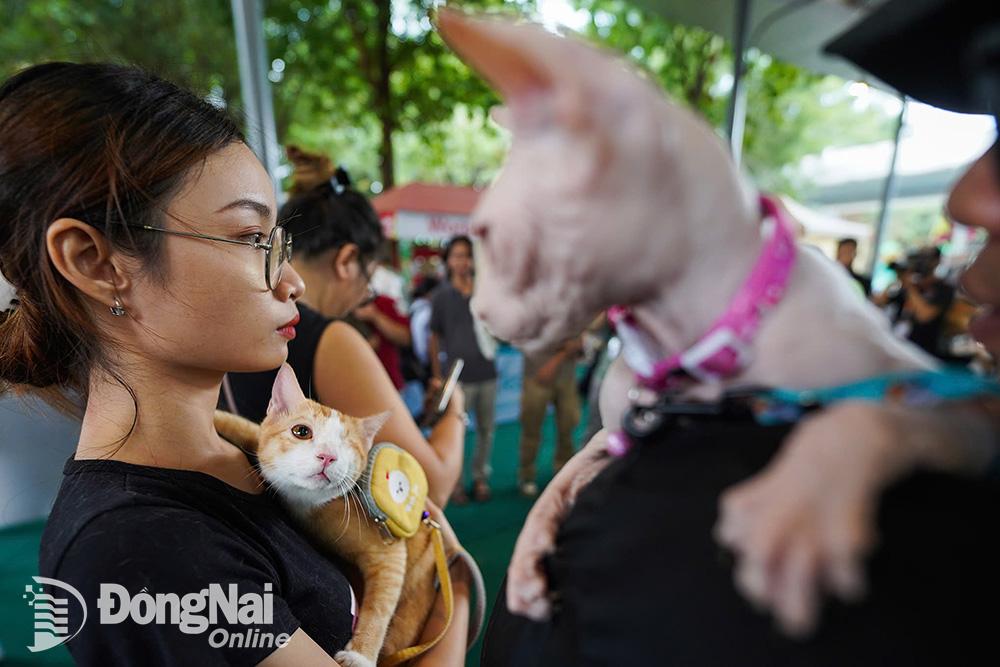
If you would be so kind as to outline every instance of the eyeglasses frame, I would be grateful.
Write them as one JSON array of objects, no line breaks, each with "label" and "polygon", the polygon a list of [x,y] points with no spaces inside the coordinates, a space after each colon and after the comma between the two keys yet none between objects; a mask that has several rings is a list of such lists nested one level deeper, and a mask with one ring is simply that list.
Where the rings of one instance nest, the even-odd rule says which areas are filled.
[{"label": "eyeglasses frame", "polygon": [[[268,289],[274,292],[275,286],[271,285],[270,264],[270,254],[273,250],[273,240],[279,228],[284,229],[281,225],[276,225],[268,235],[267,243],[248,241],[242,241],[198,233],[173,230],[147,225],[127,224],[127,227],[152,231],[156,231],[184,237],[217,241],[237,245],[245,245],[257,249],[265,249],[265,281]],[[278,252],[284,252],[284,262],[279,264],[279,269],[284,266],[285,261],[290,263],[292,256],[292,233],[285,231],[286,236],[283,249]],[[280,280],[281,270],[275,281]]]}]

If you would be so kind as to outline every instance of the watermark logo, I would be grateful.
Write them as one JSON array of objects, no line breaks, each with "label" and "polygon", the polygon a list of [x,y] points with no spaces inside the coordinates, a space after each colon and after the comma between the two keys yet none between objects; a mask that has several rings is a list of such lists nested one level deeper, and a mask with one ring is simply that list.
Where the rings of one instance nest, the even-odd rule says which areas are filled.
[{"label": "watermark logo", "polygon": [[[77,635],[82,629],[87,617],[87,607],[83,598],[76,588],[61,581],[39,576],[32,576],[33,581],[40,586],[28,584],[22,597],[34,611],[34,636],[33,645],[26,647],[32,652],[44,651],[67,642]],[[80,626],[74,629],[69,626],[69,615],[70,605],[74,602],[79,605],[83,612]],[[53,592],[52,594],[45,593],[41,585],[48,585]],[[61,590],[67,592],[72,598],[60,594]]]},{"label": "watermark logo", "polygon": [[[97,605],[99,624],[117,624],[129,621],[138,625],[174,625],[184,634],[202,634],[221,621],[233,626],[269,625],[273,623],[273,596],[271,583],[263,584],[263,593],[239,593],[236,584],[221,585],[213,583],[197,592],[180,595],[173,593],[151,593],[145,588],[133,595],[122,585],[101,582]],[[75,587],[58,580],[35,576],[34,581],[69,593],[75,600],[57,593],[47,594],[42,587],[27,585],[23,597],[34,610],[34,645],[27,647],[31,652],[43,651],[70,641],[81,631],[87,619],[87,605]],[[208,633],[208,642],[213,647],[284,647],[291,637],[288,633],[272,634],[255,627],[240,631],[231,631],[224,627],[216,627]],[[79,628],[69,628],[70,604],[78,604],[83,612]]]}]

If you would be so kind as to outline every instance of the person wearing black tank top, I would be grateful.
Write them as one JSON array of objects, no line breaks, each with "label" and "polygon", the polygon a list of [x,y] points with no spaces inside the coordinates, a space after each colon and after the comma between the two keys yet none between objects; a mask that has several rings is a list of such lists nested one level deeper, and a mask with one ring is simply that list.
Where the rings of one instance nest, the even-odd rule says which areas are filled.
[{"label": "person wearing black tank top", "polygon": [[[65,475],[42,538],[38,573],[80,593],[62,624],[35,634],[37,649],[62,642],[81,665],[331,665],[352,634],[354,595],[340,567],[301,536],[257,473],[254,461],[214,432],[213,414],[226,371],[260,372],[281,365],[301,319],[296,306],[305,286],[289,262],[293,237],[276,223],[275,197],[269,177],[225,112],[168,82],[136,68],[106,64],[49,63],[25,69],[0,85],[0,265],[16,292],[11,306],[0,314],[0,389],[40,393],[55,404],[83,415],[76,454],[63,466]],[[461,567],[456,574],[456,617],[447,639],[426,656],[437,664],[458,664],[463,660],[469,596]],[[48,580],[32,590],[53,595],[62,590]]]},{"label": "person wearing black tank top", "polygon": [[[309,288],[305,297],[297,303],[300,316],[295,338],[288,345],[288,359],[306,396],[348,414],[364,416],[389,411],[390,416],[375,440],[393,442],[414,455],[427,473],[430,499],[444,508],[461,473],[464,439],[464,396],[459,390],[453,397],[444,417],[425,439],[371,346],[353,327],[339,320],[371,296],[368,280],[375,266],[376,253],[384,238],[380,221],[368,200],[352,187],[346,171],[339,167],[327,180],[310,188],[292,188],[298,193],[283,206],[278,216],[296,240],[296,253],[292,264]],[[219,406],[259,423],[264,417],[277,370],[254,373],[228,373],[229,395],[220,397]]]}]

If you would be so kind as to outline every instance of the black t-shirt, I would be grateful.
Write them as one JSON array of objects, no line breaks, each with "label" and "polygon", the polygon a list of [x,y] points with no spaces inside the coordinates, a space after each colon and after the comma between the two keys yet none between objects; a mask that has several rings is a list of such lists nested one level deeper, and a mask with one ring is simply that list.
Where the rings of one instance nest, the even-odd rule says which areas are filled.
[{"label": "black t-shirt", "polygon": [[[459,380],[466,383],[483,382],[496,379],[497,375],[495,363],[483,355],[477,340],[473,318],[470,307],[470,296],[466,296],[449,283],[441,286],[434,291],[431,298],[432,311],[429,329],[439,337],[442,349],[449,364],[455,359],[463,358],[464,364]],[[447,366],[442,366],[442,373],[447,372]]]},{"label": "black t-shirt", "polygon": [[947,312],[953,301],[955,289],[943,281],[935,279],[926,286],[920,289],[921,296],[931,305],[941,310],[937,316],[926,322],[921,322],[916,319],[915,314],[905,308],[906,290],[902,290],[891,302],[892,306],[897,309],[896,314],[893,320],[899,332],[912,342],[927,352],[933,355],[941,355],[940,344]]},{"label": "black t-shirt", "polygon": [[869,592],[864,601],[856,606],[827,601],[817,633],[804,642],[780,635],[770,617],[757,613],[734,588],[731,558],[712,538],[721,491],[759,471],[774,454],[788,428],[719,424],[677,430],[660,441],[638,447],[602,472],[583,490],[558,533],[555,553],[545,562],[552,588],[560,594],[559,606],[550,623],[534,623],[508,613],[502,587],[484,640],[482,667],[577,667],[633,665],[771,665],[794,666],[995,664],[998,658],[994,610],[1000,595],[1000,483],[927,474],[914,476],[889,489],[882,497],[879,514],[879,547],[868,564]]},{"label": "black t-shirt", "polygon": [[[287,362],[294,371],[305,396],[314,397],[313,381],[315,358],[320,339],[332,320],[298,302],[297,305],[301,319],[296,326],[296,337],[288,343],[288,353]],[[253,373],[228,373],[228,379],[233,392],[238,414],[259,424],[264,419],[270,399],[273,384],[278,369],[273,370]],[[229,409],[224,396],[220,396],[219,408],[225,410]]]},{"label": "black t-shirt", "polygon": [[[291,635],[300,627],[332,657],[351,637],[353,593],[338,564],[327,559],[291,525],[291,518],[270,491],[254,496],[207,474],[103,460],[69,460],[65,463],[63,481],[43,534],[39,560],[40,575],[73,585],[85,599],[88,615],[80,633],[65,644],[78,665],[149,666],[256,665],[276,649],[274,644],[280,634]],[[229,623],[220,609],[216,623],[195,634],[184,633],[178,623],[141,623],[146,612],[139,594],[175,593],[180,598],[210,588],[216,583],[227,600],[254,593],[265,609],[269,592],[273,622]],[[116,624],[102,624],[98,602],[101,584],[119,584],[127,590],[132,610],[139,613]],[[83,613],[78,604],[69,604],[69,629],[80,628]],[[212,647],[212,643],[245,641],[256,647]],[[208,604],[196,615],[208,617]],[[188,629],[198,626],[197,619],[189,619]],[[123,599],[110,592],[106,599]]]}]

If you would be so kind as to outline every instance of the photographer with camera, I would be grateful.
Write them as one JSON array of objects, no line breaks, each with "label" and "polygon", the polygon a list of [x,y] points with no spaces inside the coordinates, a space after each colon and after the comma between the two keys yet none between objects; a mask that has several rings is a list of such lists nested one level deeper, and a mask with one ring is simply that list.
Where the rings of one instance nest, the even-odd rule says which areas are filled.
[{"label": "photographer with camera", "polygon": [[886,309],[896,333],[917,345],[932,355],[941,356],[940,340],[943,332],[945,316],[954,298],[955,289],[935,274],[942,254],[937,247],[928,247],[916,250],[908,254],[905,260],[890,263],[889,267],[897,274],[898,282],[873,299],[876,304]]}]

